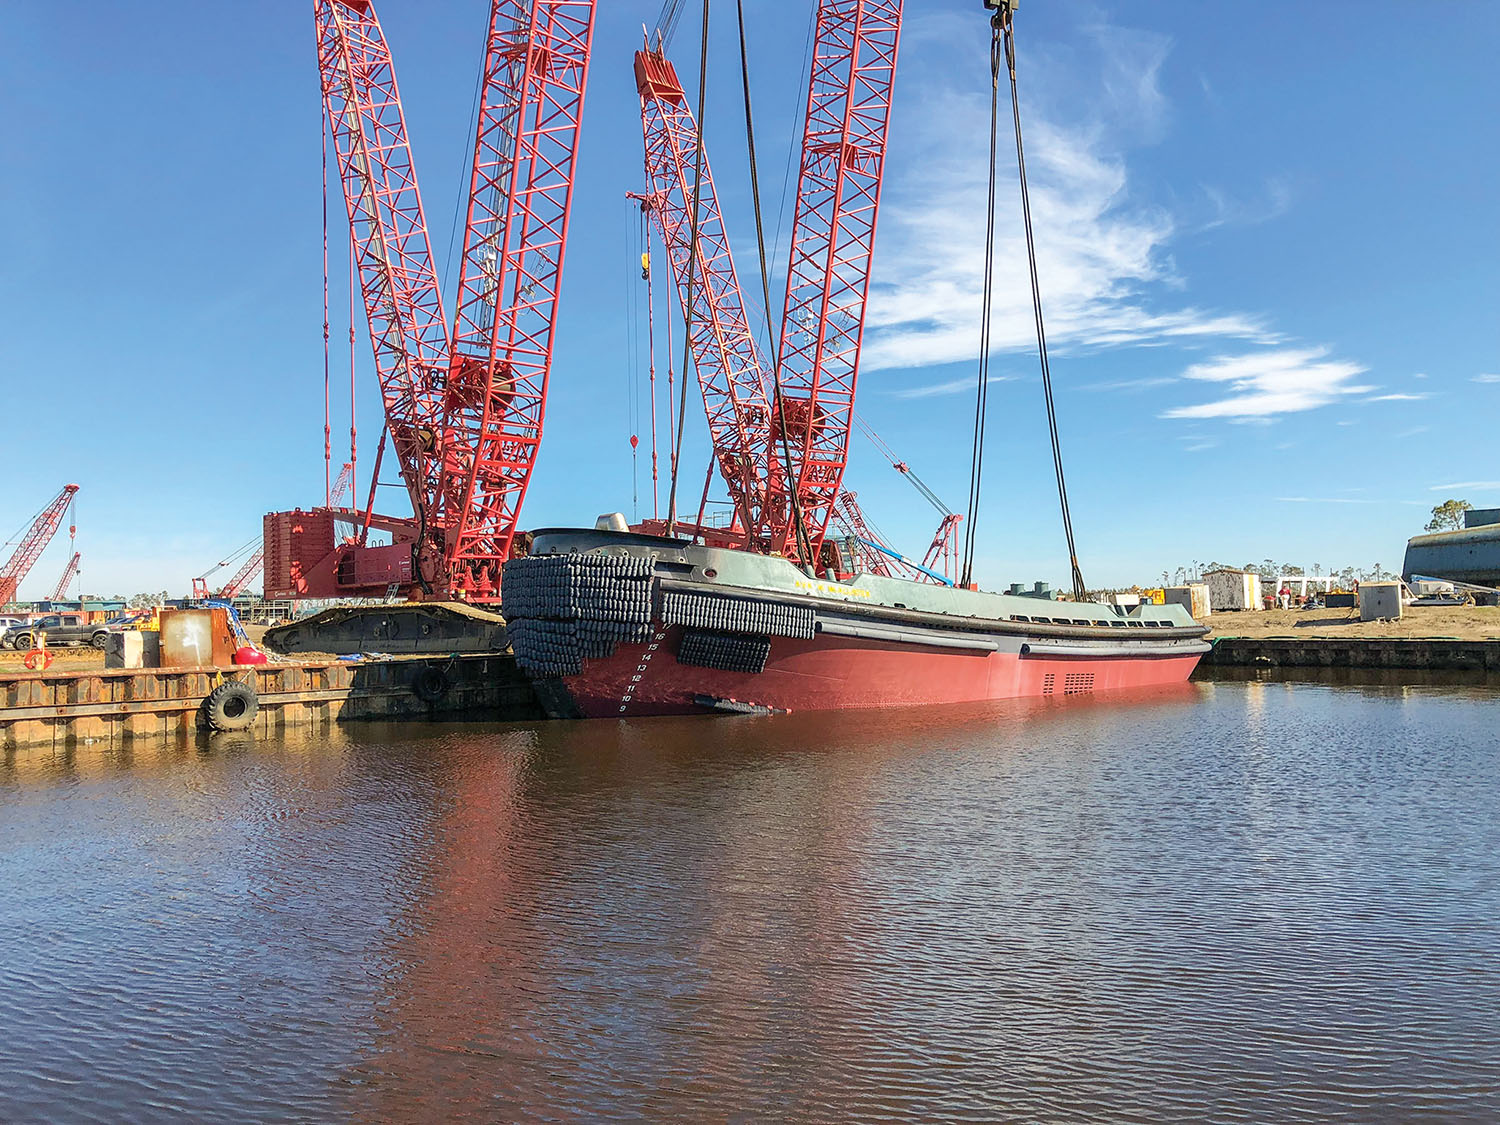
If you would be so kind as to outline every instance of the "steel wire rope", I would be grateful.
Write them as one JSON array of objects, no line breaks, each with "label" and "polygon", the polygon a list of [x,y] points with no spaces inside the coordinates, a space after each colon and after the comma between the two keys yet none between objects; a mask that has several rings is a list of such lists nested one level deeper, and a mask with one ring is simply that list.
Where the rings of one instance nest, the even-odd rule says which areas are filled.
[{"label": "steel wire rope", "polygon": [[[1078,561],[1067,493],[1046,340],[1025,161],[1015,63],[1012,3],[1005,2],[991,21],[995,31],[992,43],[992,72],[998,64],[997,51],[1002,40],[1009,77],[1018,165],[1019,180],[1038,352],[1060,508],[1071,568],[1071,580],[1074,597],[1082,602],[1087,596]],[[991,182],[994,177],[992,157]]]},{"label": "steel wire rope", "polygon": [[956,514],[914,470],[897,456],[895,452],[873,429],[866,419],[857,412],[852,415],[856,425],[863,434],[890,463],[899,472],[910,481],[920,494],[945,517]]},{"label": "steel wire rope", "polygon": [[[797,150],[796,142],[797,124],[801,119],[804,106],[799,100],[794,99],[793,125],[789,135],[789,142],[778,211],[778,227],[771,251],[778,259],[781,252],[781,238],[786,218],[790,173]],[[802,66],[798,73],[810,75],[812,46],[816,24],[817,10],[815,6],[809,13],[808,27],[805,39]]]},{"label": "steel wire rope", "polygon": [[[634,362],[636,309],[628,261],[633,248],[632,225],[628,209],[623,215],[623,242],[626,264],[621,276],[625,312],[623,328],[624,334],[623,394],[627,432],[630,426],[630,413],[632,390],[632,370]],[[632,492],[634,505],[636,492],[635,467],[632,463]]]},{"label": "steel wire rope", "polygon": [[656,21],[656,28],[658,35],[658,48],[664,51],[670,43],[681,15],[681,0],[664,0]]},{"label": "steel wire rope", "polygon": [[3,546],[9,546],[17,543],[24,538],[36,521],[47,508],[51,506],[51,500],[36,510],[31,517],[24,522],[9,538],[5,540]]},{"label": "steel wire rope", "polygon": [[978,357],[974,428],[971,453],[971,469],[964,544],[960,573],[962,586],[972,585],[973,559],[980,499],[987,414],[992,307],[996,185],[997,177],[999,60],[1000,38],[997,24],[992,39],[990,54],[992,86],[991,93],[986,221],[981,310],[980,344]]},{"label": "steel wire rope", "polygon": [[[691,216],[689,262],[694,266],[698,265],[699,223],[705,154],[703,129],[704,125],[709,35],[709,0],[703,0],[698,100],[697,105],[697,135],[695,157],[695,174]],[[668,504],[668,535],[676,535],[676,497],[687,402],[687,372],[691,354],[693,279],[697,269],[689,268],[685,288],[683,357],[678,412]],[[752,525],[747,518],[747,528]]]},{"label": "steel wire rope", "polygon": [[[764,226],[758,182],[757,161],[748,65],[748,53],[743,11],[743,0],[736,0],[743,95],[750,181],[758,247],[760,276],[766,313],[766,327],[772,355],[772,382],[775,417],[783,435],[780,443],[791,511],[799,554],[807,566],[812,567],[815,563],[794,477],[789,443],[785,439],[785,415],[781,379],[781,333],[773,333],[771,329],[771,306]],[[768,437],[767,457],[774,457],[777,443],[773,432]]]},{"label": "steel wire rope", "polygon": [[[451,288],[456,289],[462,268],[462,251],[456,260],[454,254],[460,220],[460,213],[466,200],[462,186],[455,196],[442,274]],[[471,97],[471,110],[466,137],[473,137],[477,134],[481,96],[486,76],[486,64],[489,58],[488,35],[486,35]],[[464,182],[465,172],[472,173],[473,155],[466,150],[462,154],[459,175],[460,185]]]},{"label": "steel wire rope", "polygon": [[327,158],[329,125],[326,99],[320,98],[320,122],[322,193],[322,238],[323,354],[324,400],[325,505],[331,504],[331,365],[329,252],[328,179],[328,163]]}]

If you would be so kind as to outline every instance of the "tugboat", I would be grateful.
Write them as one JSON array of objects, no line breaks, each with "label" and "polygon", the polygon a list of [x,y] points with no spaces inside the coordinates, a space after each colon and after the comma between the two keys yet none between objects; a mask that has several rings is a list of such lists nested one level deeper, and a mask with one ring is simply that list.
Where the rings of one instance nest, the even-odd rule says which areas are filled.
[{"label": "tugboat", "polygon": [[810,577],[786,558],[702,545],[693,539],[632,533],[621,515],[602,517],[596,529],[547,529],[535,532],[531,554],[505,565],[502,604],[516,658],[534,682],[546,710],[555,718],[778,712],[973,702],[1021,697],[1063,696],[1185,682],[1208,647],[1206,630],[1177,605],[1124,607],[983,592],[860,573],[844,581]]},{"label": "tugboat", "polygon": [[[513,651],[554,717],[610,717],[724,712],[759,713],[964,703],[1022,697],[1065,696],[1183,682],[1208,648],[1205,629],[1177,606],[1116,607],[1089,601],[1074,547],[1048,362],[1024,168],[1011,29],[1015,0],[985,0],[992,15],[989,199],[974,451],[964,561],[957,583],[918,566],[935,584],[872,573],[826,534],[845,470],[900,20],[901,0],[820,1],[781,339],[773,363],[763,361],[751,332],[702,145],[679,79],[658,45],[636,56],[650,189],[639,197],[669,252],[719,471],[736,512],[728,529],[677,521],[677,452],[673,452],[668,518],[630,528],[622,515],[603,516],[594,528],[535,531],[529,556],[505,563],[501,599]],[[1009,71],[1039,354],[1061,511],[1072,568],[1072,601],[980,592],[971,580],[982,468],[993,273],[998,91],[1002,67]]]}]

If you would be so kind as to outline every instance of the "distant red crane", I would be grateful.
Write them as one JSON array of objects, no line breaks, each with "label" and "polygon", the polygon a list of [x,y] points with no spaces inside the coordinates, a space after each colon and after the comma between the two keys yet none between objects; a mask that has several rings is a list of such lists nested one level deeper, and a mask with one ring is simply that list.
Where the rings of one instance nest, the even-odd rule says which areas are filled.
[{"label": "distant red crane", "polygon": [[842,491],[837,498],[832,524],[845,536],[854,540],[862,548],[858,562],[870,573],[886,577],[905,577],[917,581],[929,581],[953,586],[957,555],[956,531],[963,517],[951,512],[945,513],[920,565],[897,552],[867,521],[853,492]]},{"label": "distant red crane", "polygon": [[78,573],[82,554],[76,551],[72,555],[52,593],[50,600],[54,603],[64,598],[68,588]]},{"label": "distant red crane", "polygon": [[61,525],[65,513],[71,504],[79,486],[75,484],[64,485],[60,493],[41,510],[23,536],[16,550],[0,569],[0,607],[14,601],[19,587]]},{"label": "distant red crane", "polygon": [[288,596],[343,596],[419,586],[434,595],[498,601],[501,565],[508,559],[541,437],[596,0],[491,0],[458,295],[452,331],[447,325],[389,49],[370,0],[316,0],[319,65],[390,437],[414,514],[410,520],[364,514],[363,524],[392,534],[389,547],[339,541],[330,509],[267,516],[267,593]]},{"label": "distant red crane", "polygon": [[869,544],[875,543],[886,545],[884,540],[870,527],[857,501],[857,493],[845,491],[839,494],[833,519],[846,534],[861,546],[859,561],[869,573],[885,577],[895,577],[891,567],[893,560]]}]

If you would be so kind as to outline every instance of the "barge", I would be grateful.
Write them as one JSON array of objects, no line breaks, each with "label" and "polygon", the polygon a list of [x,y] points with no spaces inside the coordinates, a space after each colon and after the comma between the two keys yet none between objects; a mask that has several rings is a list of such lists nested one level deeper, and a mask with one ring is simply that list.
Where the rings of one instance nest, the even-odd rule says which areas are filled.
[{"label": "barge", "polygon": [[1183,682],[1209,649],[1204,628],[1179,606],[1120,607],[998,594],[863,574],[841,581],[810,576],[785,558],[702,544],[695,540],[607,529],[608,517],[595,529],[548,529],[535,532],[530,555],[506,563],[502,585],[504,615],[517,664],[530,676],[543,706],[553,718],[591,718],[715,713],[767,713],[973,702],[1021,697],[1064,696]]}]

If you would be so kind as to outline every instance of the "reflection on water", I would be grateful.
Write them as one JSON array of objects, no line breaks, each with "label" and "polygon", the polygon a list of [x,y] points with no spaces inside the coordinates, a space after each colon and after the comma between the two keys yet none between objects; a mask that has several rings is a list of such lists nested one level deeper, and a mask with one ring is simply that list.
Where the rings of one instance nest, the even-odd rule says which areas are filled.
[{"label": "reflection on water", "polygon": [[0,762],[0,1119],[471,1119],[1096,1120],[1494,1120],[1500,1113],[1500,878],[1495,811],[1500,790],[1499,695],[1455,689],[1336,688],[1255,681],[1201,683],[1135,697],[1018,702],[962,710],[480,727],[354,727],[276,744],[225,735],[207,745],[13,756]]}]

